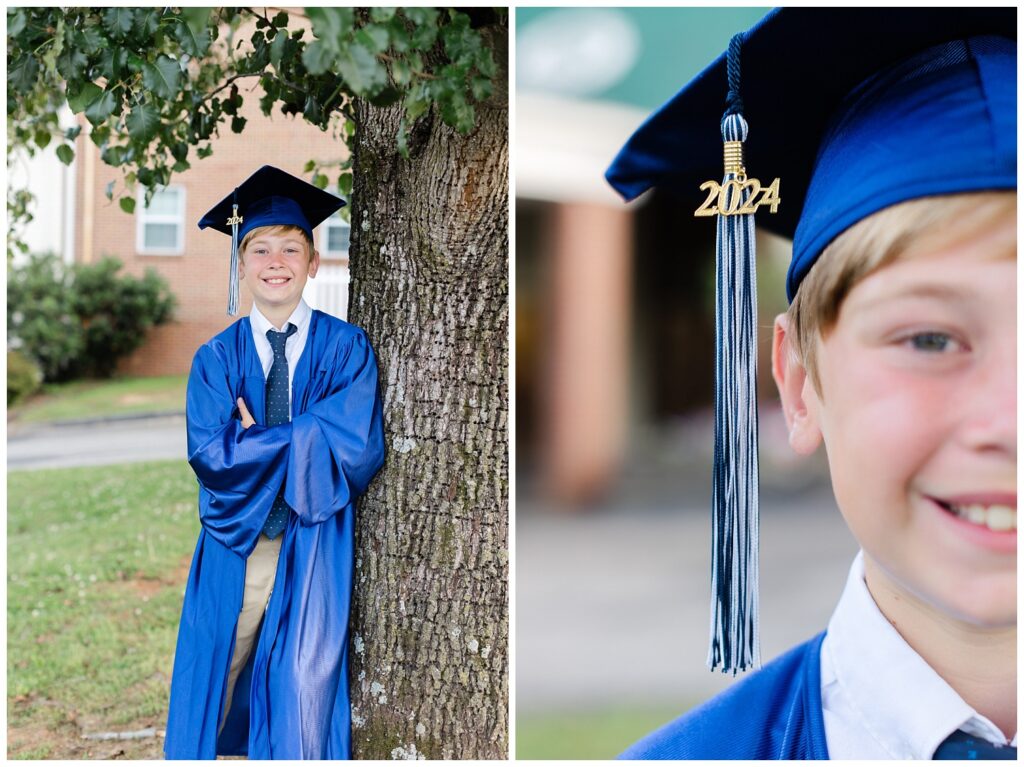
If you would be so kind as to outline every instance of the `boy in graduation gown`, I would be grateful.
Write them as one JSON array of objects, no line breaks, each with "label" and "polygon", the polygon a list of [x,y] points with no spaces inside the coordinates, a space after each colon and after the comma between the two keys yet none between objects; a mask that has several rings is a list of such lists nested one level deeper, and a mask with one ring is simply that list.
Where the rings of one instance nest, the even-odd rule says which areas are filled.
[{"label": "boy in graduation gown", "polygon": [[352,590],[354,503],[382,465],[384,452],[377,366],[366,333],[351,324],[308,307],[301,297],[307,277],[315,276],[320,261],[313,244],[313,228],[345,204],[341,200],[276,168],[264,166],[213,208],[199,223],[232,236],[232,287],[228,313],[237,313],[237,274],[253,295],[253,310],[197,350],[188,382],[186,407],[189,462],[198,479],[201,530],[188,579],[175,655],[165,746],[166,758],[212,759],[219,755],[247,755],[252,759],[346,759],[351,755],[347,660],[349,607]]},{"label": "boy in graduation gown", "polygon": [[[837,503],[861,548],[827,631],[776,659],[705,704],[631,746],[623,758],[732,759],[919,758],[1016,759],[1016,9],[785,9],[771,13],[638,129],[608,170],[608,180],[629,200],[655,185],[685,191],[697,207],[700,182],[718,177],[734,194],[753,185],[745,174],[780,177],[778,216],[763,208],[756,213],[758,223],[794,239],[787,287],[792,308],[774,323],[773,366],[794,451],[806,455],[825,444]],[[755,612],[753,630],[714,635],[710,663],[734,671],[757,665]],[[718,197],[720,254],[753,250],[752,230],[729,222],[740,199]],[[720,376],[731,373],[740,339],[720,308]],[[722,163],[721,131],[745,143],[747,167]],[[756,557],[756,531],[716,528],[718,537],[737,535],[736,556]],[[750,282],[720,283],[719,306],[742,304]],[[742,607],[718,619],[716,628],[750,619],[750,602],[735,602]],[[739,408],[725,408],[715,415],[728,422]],[[735,493],[735,484],[716,484],[716,493]],[[738,460],[730,444],[715,456]]]}]

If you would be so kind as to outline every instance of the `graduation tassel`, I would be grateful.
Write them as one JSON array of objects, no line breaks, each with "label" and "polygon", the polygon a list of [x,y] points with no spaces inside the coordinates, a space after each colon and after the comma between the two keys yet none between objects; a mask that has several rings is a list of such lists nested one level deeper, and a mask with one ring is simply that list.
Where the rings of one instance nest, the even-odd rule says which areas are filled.
[{"label": "graduation tassel", "polygon": [[761,204],[777,205],[778,180],[766,190],[768,199],[760,199],[760,182],[747,178],[743,162],[743,143],[748,136],[739,95],[739,53],[743,35],[736,35],[731,42],[727,59],[729,87],[728,107],[721,123],[725,165],[723,183],[706,182],[702,189],[718,188],[717,209],[709,210],[706,202],[697,215],[717,215],[716,268],[715,438],[712,501],[712,586],[710,644],[707,662],[710,669],[733,673],[760,665],[758,626],[758,518],[757,315],[754,209]]},{"label": "graduation tassel", "polygon": [[233,316],[238,314],[239,296],[239,287],[238,264],[239,257],[238,226],[244,219],[238,215],[237,193],[236,189],[231,218],[226,223],[232,227],[232,239],[229,278],[229,293],[227,314]]}]

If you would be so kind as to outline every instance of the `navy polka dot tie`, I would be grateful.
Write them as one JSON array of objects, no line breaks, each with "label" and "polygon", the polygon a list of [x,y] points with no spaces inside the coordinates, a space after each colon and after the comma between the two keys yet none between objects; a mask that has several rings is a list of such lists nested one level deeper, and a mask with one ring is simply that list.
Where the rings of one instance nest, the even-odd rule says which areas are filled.
[{"label": "navy polka dot tie", "polygon": [[1017,748],[1012,746],[995,746],[980,738],[970,735],[962,730],[958,730],[941,744],[934,754],[933,759],[938,760],[1016,760]]},{"label": "navy polka dot tie", "polygon": [[[282,333],[269,329],[266,334],[273,351],[274,359],[266,381],[266,399],[265,424],[269,427],[289,422],[289,378],[288,363],[285,353],[286,341],[298,328],[290,322]],[[272,540],[283,531],[286,526],[290,509],[280,492],[274,502],[267,520],[262,531]]]}]

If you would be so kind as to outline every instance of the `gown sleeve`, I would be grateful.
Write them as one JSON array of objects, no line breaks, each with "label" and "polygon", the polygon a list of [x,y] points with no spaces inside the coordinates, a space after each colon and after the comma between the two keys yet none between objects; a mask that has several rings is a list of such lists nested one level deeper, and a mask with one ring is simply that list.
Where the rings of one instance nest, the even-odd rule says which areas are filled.
[{"label": "gown sleeve", "polygon": [[328,394],[292,420],[292,444],[288,453],[284,497],[304,525],[313,525],[324,521],[353,502],[366,488],[383,463],[384,453],[382,414],[376,359],[367,337],[360,331],[354,335],[333,366]]},{"label": "gown sleeve", "polygon": [[253,549],[285,476],[291,431],[291,423],[270,427],[254,425],[245,430],[237,416],[236,397],[230,386],[224,364],[210,345],[203,345],[195,356],[187,385],[186,404],[188,459],[201,487],[199,510],[201,523],[207,532],[224,545],[245,558]]}]

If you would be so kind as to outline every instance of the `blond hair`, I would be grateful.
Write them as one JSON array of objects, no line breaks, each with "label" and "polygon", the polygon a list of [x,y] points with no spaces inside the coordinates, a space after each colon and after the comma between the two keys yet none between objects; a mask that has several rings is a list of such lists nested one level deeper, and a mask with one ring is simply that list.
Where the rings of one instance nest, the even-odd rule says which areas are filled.
[{"label": "blond hair", "polygon": [[314,251],[314,245],[312,240],[308,234],[298,226],[290,225],[267,225],[269,226],[256,227],[245,235],[239,246],[239,256],[242,260],[245,251],[251,240],[258,235],[282,235],[292,233],[300,233],[307,246],[307,260],[311,259]]},{"label": "blond hair", "polygon": [[944,247],[963,242],[990,228],[999,217],[1016,211],[1016,191],[965,193],[915,199],[891,206],[869,216],[850,227],[829,244],[804,278],[787,313],[791,348],[808,372],[817,393],[822,394],[816,364],[817,343],[825,338],[836,324],[842,303],[854,286],[871,274],[907,254],[911,247],[918,252],[938,239]]}]

